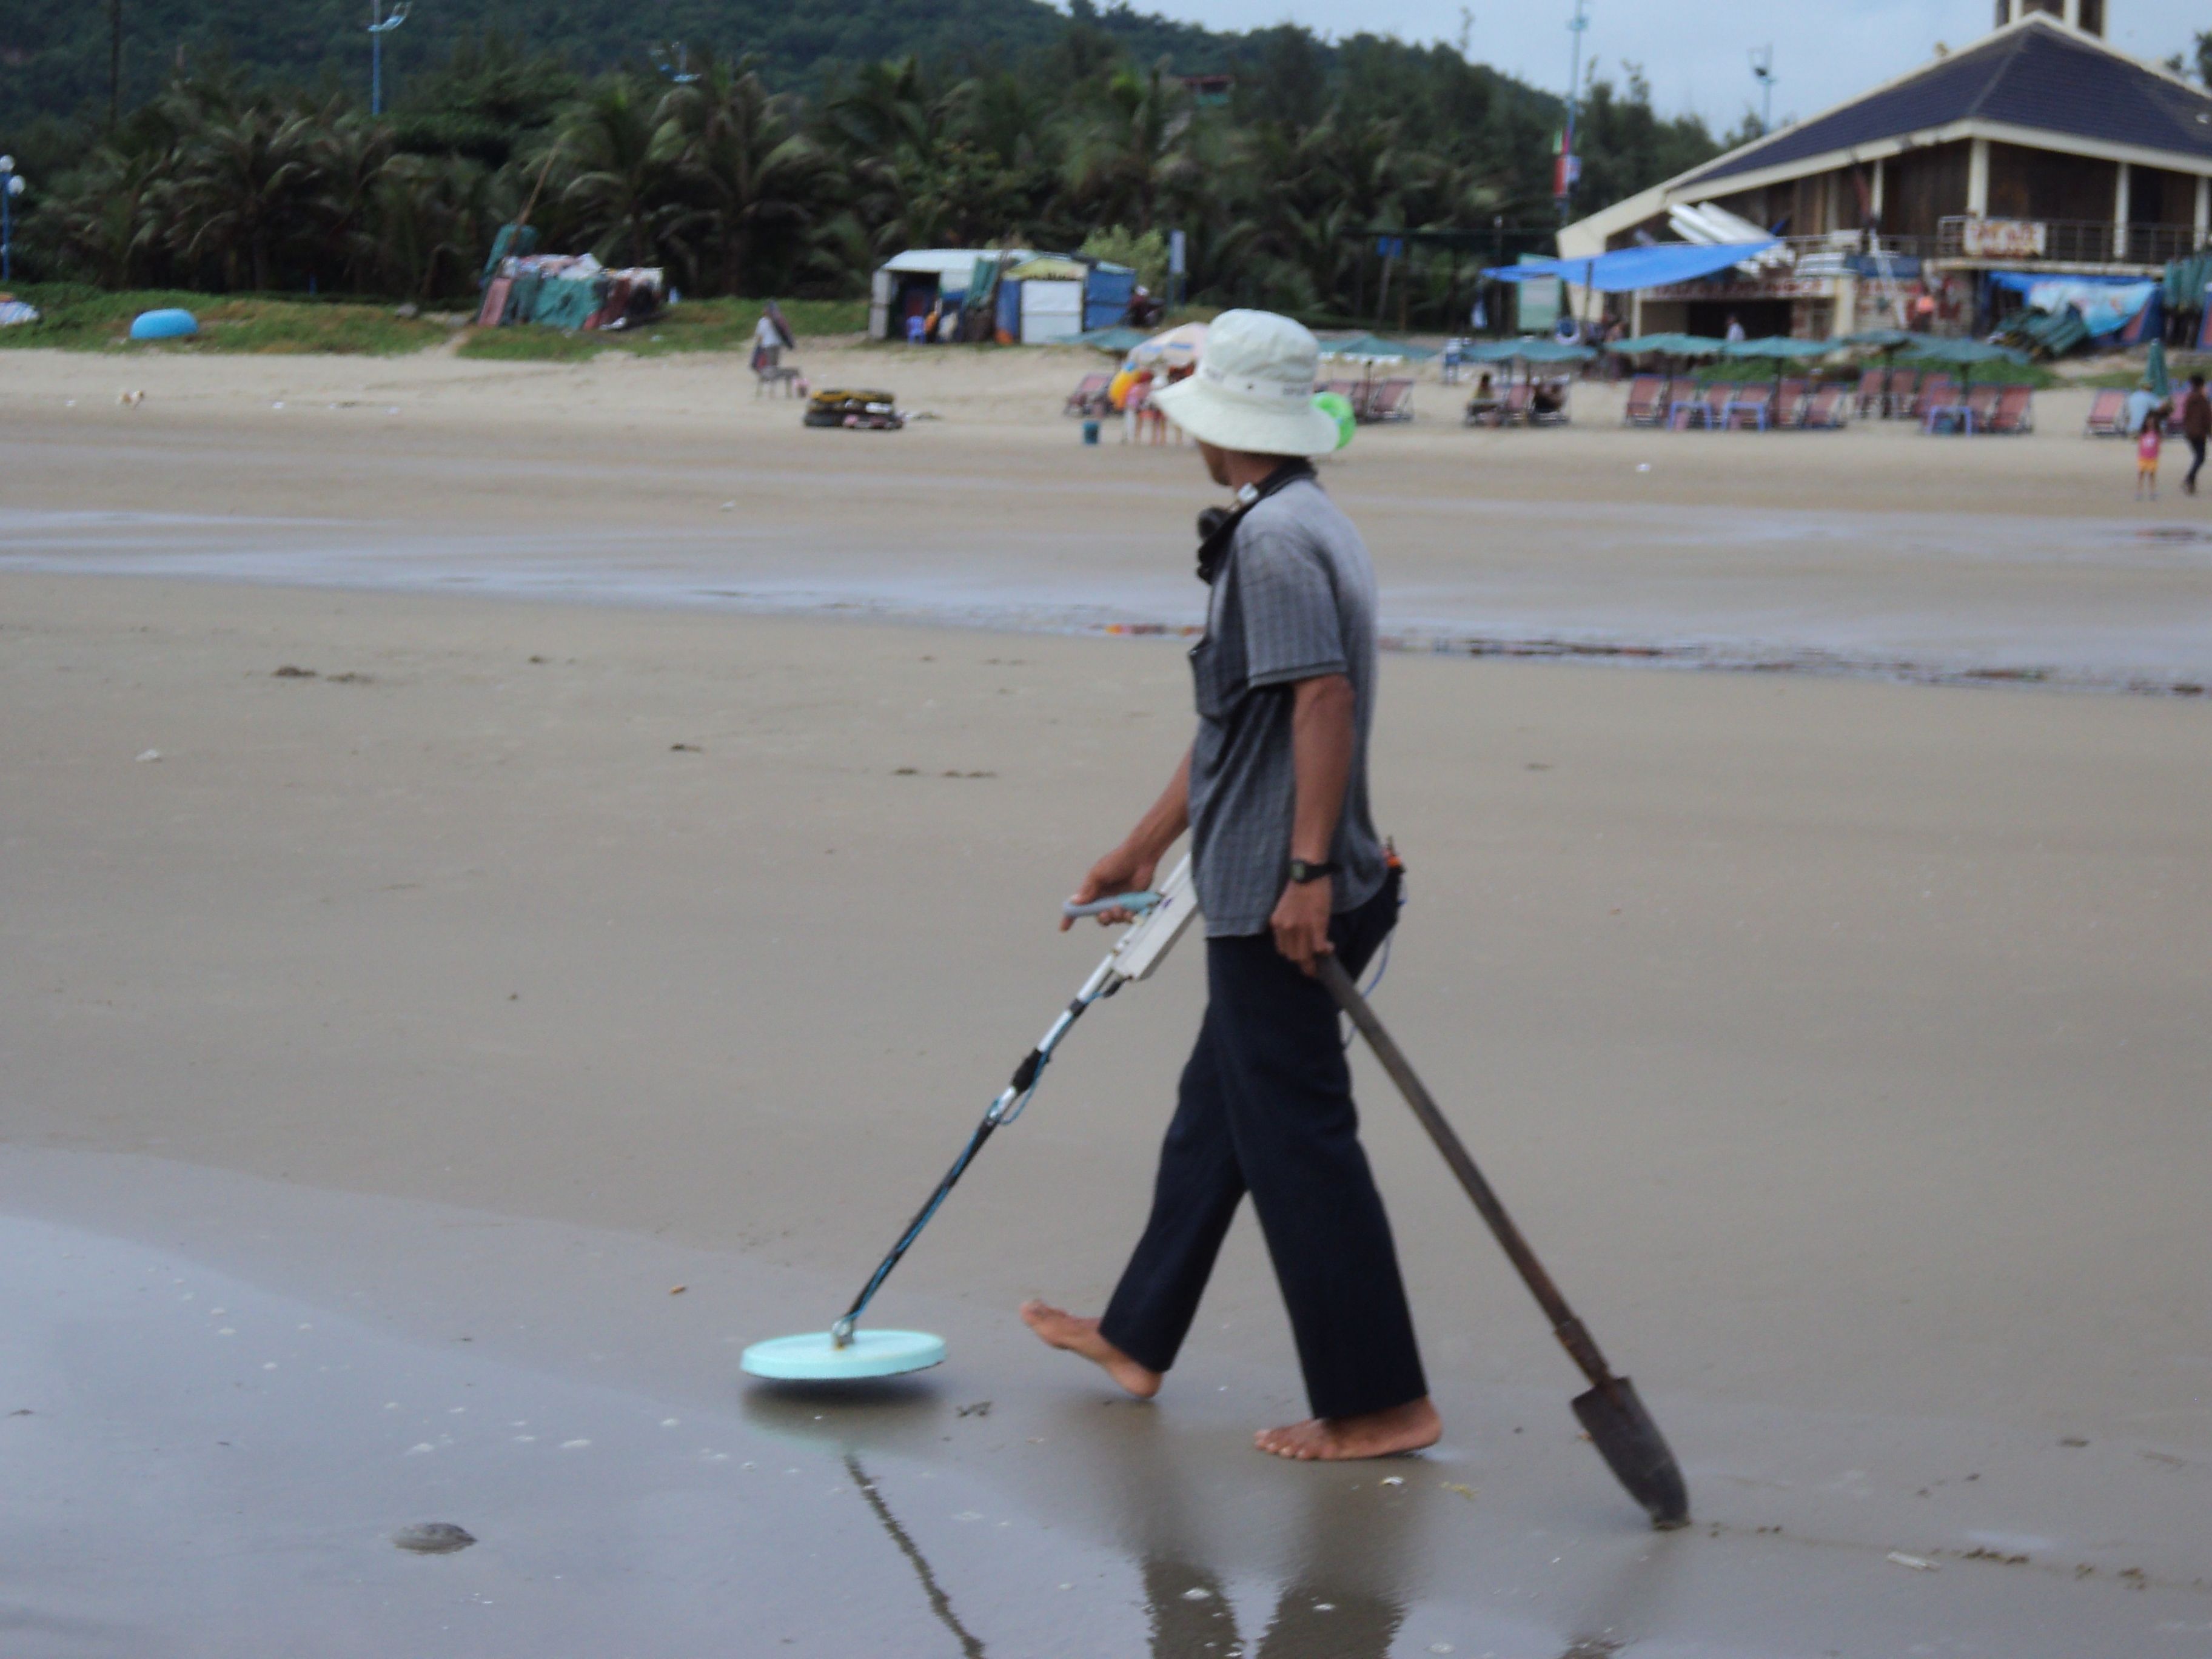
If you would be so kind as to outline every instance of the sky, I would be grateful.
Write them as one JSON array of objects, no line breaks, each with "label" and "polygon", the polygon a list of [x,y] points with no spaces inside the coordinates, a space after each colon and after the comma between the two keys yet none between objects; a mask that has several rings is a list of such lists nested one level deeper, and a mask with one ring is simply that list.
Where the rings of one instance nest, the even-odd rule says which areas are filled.
[{"label": "sky", "polygon": [[[1748,53],[1772,45],[1775,119],[1808,117],[1929,60],[1938,41],[1958,48],[1989,32],[1995,0],[1589,0],[1585,52],[1617,82],[1622,61],[1641,64],[1662,112],[1695,112],[1717,129],[1733,128],[1759,99]],[[1136,8],[1232,31],[1291,20],[1331,37],[1367,30],[1417,42],[1459,40],[1462,9],[1455,0],[1135,0]],[[1570,75],[1571,0],[1471,0],[1470,56],[1546,88],[1563,88]],[[2200,0],[2107,0],[2108,39],[2122,50],[2155,61],[2188,48],[2196,31],[2212,27],[2212,14]]]}]

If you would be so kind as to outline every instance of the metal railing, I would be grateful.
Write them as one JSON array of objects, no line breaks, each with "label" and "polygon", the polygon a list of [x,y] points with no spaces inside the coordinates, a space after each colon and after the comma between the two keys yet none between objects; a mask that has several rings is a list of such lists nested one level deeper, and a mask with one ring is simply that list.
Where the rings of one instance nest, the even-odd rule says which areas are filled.
[{"label": "metal railing", "polygon": [[2066,264],[2157,265],[2197,252],[2204,240],[2192,226],[2141,223],[2118,224],[2109,222],[2039,221],[2041,252],[2006,252],[2001,256],[1969,254],[1971,217],[1960,215],[1940,219],[1935,250],[1936,258],[2001,257],[2008,262]]}]

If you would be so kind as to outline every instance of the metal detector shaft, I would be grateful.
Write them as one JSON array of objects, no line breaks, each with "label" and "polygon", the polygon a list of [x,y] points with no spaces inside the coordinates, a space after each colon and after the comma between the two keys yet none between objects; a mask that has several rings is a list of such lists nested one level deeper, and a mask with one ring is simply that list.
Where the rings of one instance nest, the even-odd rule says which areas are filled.
[{"label": "metal detector shaft", "polygon": [[833,1341],[839,1348],[849,1345],[854,1323],[886,1279],[922,1232],[983,1146],[999,1127],[1018,1116],[1058,1043],[1091,1004],[1119,986],[1111,956],[1101,964],[1018,1066],[1010,1082],[993,1102],[956,1159],[844,1314],[831,1328]]},{"label": "metal detector shaft", "polygon": [[1123,935],[1017,1067],[1009,1083],[998,1095],[945,1174],[830,1332],[836,1347],[849,1346],[857,1320],[907,1251],[911,1248],[990,1136],[1000,1127],[1018,1117],[1036,1090],[1054,1049],[1089,1006],[1128,983],[1149,976],[1198,912],[1187,857],[1156,895],[1125,895],[1114,902],[1124,905],[1139,899],[1151,899],[1141,919]]}]

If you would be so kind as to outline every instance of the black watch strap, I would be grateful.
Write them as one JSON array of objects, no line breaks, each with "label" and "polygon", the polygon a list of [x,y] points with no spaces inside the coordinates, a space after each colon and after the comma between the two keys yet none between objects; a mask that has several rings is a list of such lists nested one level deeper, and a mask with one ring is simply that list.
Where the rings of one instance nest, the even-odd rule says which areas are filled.
[{"label": "black watch strap", "polygon": [[1304,884],[1337,874],[1340,866],[1334,860],[1315,863],[1292,857],[1289,864],[1289,878],[1292,884]]}]

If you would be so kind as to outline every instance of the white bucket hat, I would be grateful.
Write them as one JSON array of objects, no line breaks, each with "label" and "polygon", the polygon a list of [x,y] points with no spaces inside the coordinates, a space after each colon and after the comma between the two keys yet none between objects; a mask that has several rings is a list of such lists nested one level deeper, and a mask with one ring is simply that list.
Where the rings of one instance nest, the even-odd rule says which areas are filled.
[{"label": "white bucket hat", "polygon": [[1231,310],[1212,321],[1194,374],[1152,394],[1149,402],[1199,441],[1218,447],[1260,454],[1306,456],[1329,453],[1338,447],[1340,430],[1336,419],[1314,406],[1320,352],[1314,335],[1289,318],[1258,310]]}]

